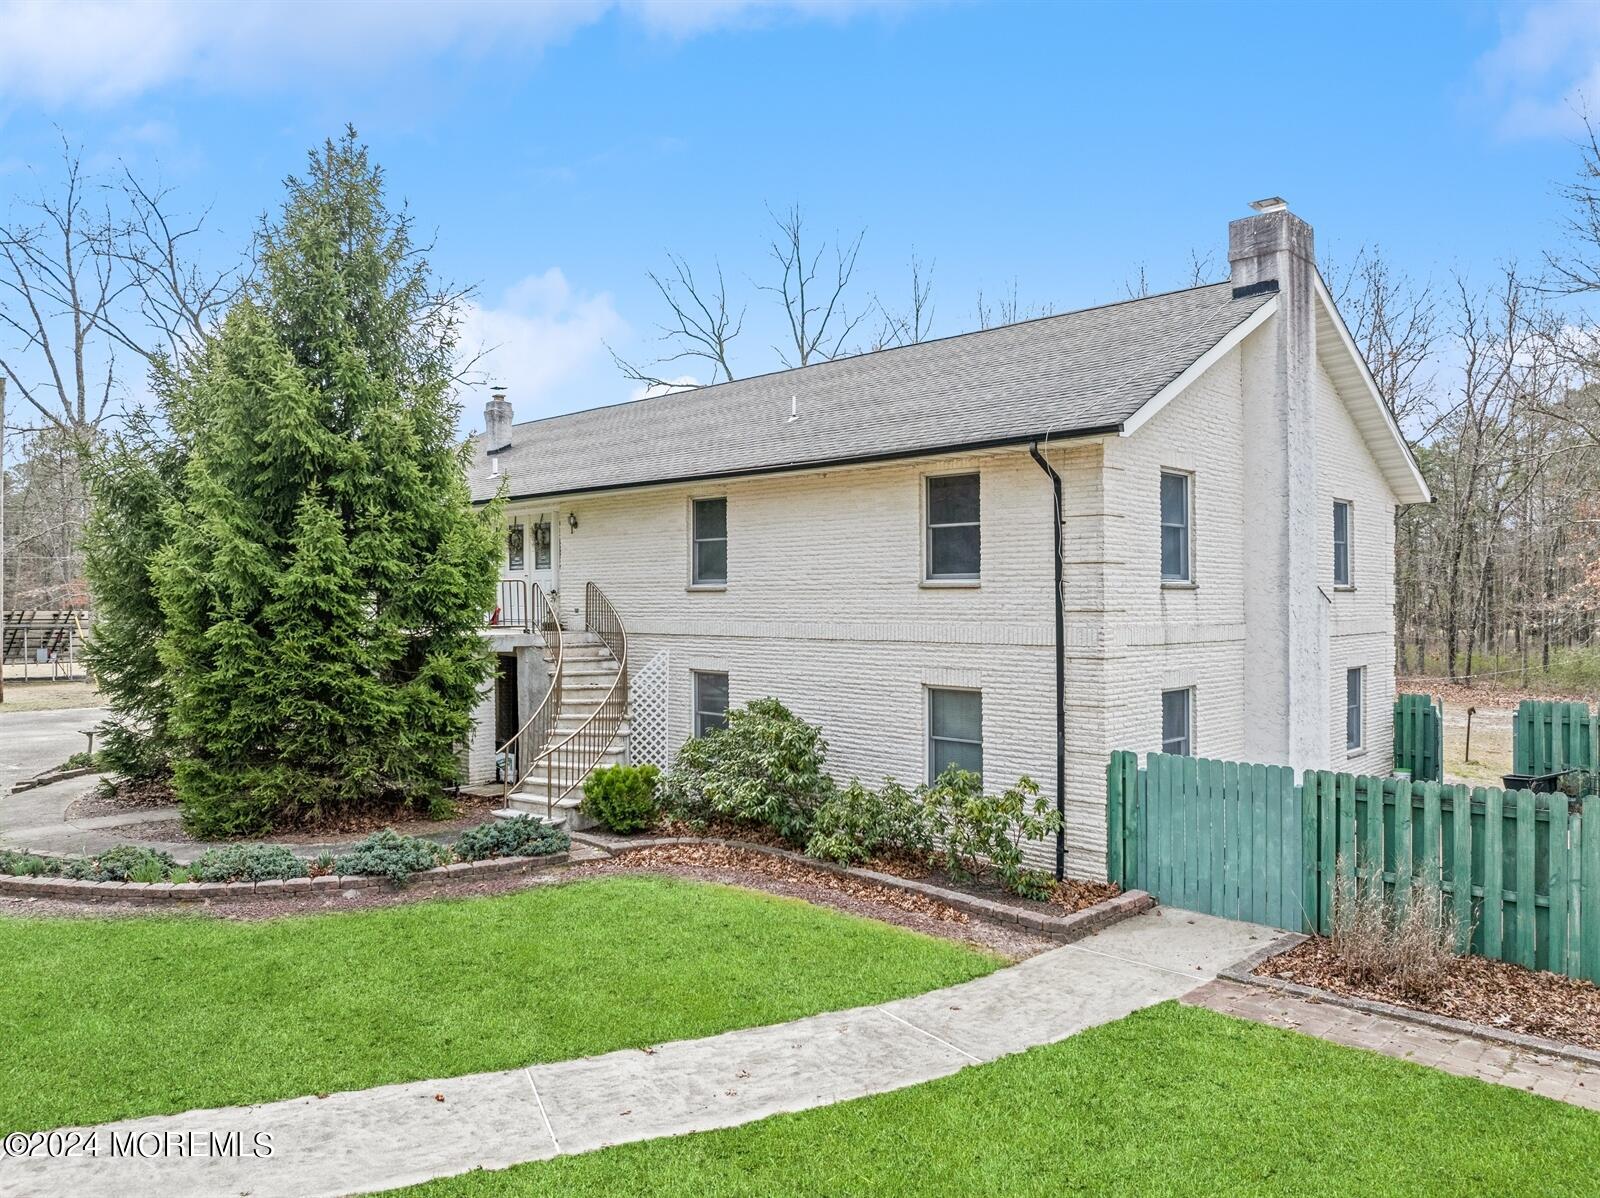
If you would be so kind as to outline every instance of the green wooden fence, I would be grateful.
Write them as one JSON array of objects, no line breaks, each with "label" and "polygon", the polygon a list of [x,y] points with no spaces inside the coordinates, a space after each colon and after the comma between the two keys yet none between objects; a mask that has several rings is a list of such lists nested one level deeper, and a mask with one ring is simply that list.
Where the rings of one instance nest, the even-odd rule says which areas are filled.
[{"label": "green wooden fence", "polygon": [[1548,774],[1569,769],[1595,769],[1600,762],[1600,744],[1596,744],[1600,722],[1586,703],[1536,700],[1524,700],[1518,705],[1513,728],[1513,772],[1524,775]]},{"label": "green wooden fence", "polygon": [[1394,708],[1394,746],[1395,770],[1409,770],[1414,780],[1443,781],[1442,705],[1436,702],[1431,695],[1403,694],[1398,696]]},{"label": "green wooden fence", "polygon": [[1306,900],[1315,893],[1304,884],[1305,862],[1315,843],[1307,839],[1301,793],[1290,768],[1152,754],[1142,770],[1134,753],[1114,753],[1108,773],[1108,875],[1126,888],[1142,889],[1175,906],[1287,928],[1299,928],[1306,923]]},{"label": "green wooden fence", "polygon": [[1344,867],[1364,888],[1377,884],[1402,908],[1417,885],[1439,886],[1463,931],[1460,948],[1484,956],[1600,982],[1600,796],[1582,798],[1313,771],[1296,784],[1291,769],[1150,754],[1143,769],[1134,753],[1117,752],[1108,766],[1108,874],[1125,887],[1142,889],[1175,906],[1297,930],[1328,932],[1337,870]]}]

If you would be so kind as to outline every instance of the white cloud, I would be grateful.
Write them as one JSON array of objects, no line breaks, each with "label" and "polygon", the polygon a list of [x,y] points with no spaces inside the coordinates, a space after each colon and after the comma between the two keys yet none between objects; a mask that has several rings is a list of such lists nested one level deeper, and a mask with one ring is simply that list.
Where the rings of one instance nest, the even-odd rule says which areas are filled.
[{"label": "white cloud", "polygon": [[259,0],[199,4],[181,0],[0,0],[0,46],[5,47],[0,96],[58,105],[76,102],[107,104],[175,83],[192,82],[216,88],[269,87],[302,81],[309,72],[336,70],[342,75],[379,71],[455,48],[476,54],[535,53],[615,11],[650,34],[681,37],[781,18],[845,20],[865,10],[901,11],[914,0],[539,0],[535,3],[518,0],[326,0],[314,6]]},{"label": "white cloud", "polygon": [[[625,338],[630,330],[606,293],[587,295],[574,290],[560,268],[552,267],[540,274],[529,275],[507,289],[496,305],[469,304],[463,313],[462,346],[468,353],[483,353],[477,367],[488,382],[506,385],[519,420],[616,400],[619,387],[605,344]],[[602,378],[610,383],[604,394],[593,393],[593,384]],[[464,416],[470,425],[479,417],[470,407]]]},{"label": "white cloud", "polygon": [[1491,99],[1503,109],[1497,127],[1502,134],[1515,137],[1566,136],[1579,129],[1585,108],[1600,113],[1600,5],[1562,0],[1543,0],[1518,10],[1516,21],[1506,28],[1500,41],[1480,60],[1480,73]]}]

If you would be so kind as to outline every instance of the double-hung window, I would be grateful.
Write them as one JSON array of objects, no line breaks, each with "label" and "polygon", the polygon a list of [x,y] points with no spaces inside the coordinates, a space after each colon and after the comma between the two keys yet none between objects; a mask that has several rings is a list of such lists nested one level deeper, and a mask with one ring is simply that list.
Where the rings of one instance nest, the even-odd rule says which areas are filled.
[{"label": "double-hung window", "polygon": [[930,688],[928,692],[928,760],[929,782],[934,781],[952,764],[981,776],[983,765],[982,696],[980,691]]},{"label": "double-hung window", "polygon": [[694,671],[692,675],[693,689],[694,733],[695,737],[703,737],[713,729],[726,727],[729,691],[729,679],[726,673]]},{"label": "double-hung window", "polygon": [[1346,682],[1346,750],[1356,750],[1362,748],[1364,743],[1364,711],[1365,667],[1347,669]]},{"label": "double-hung window", "polygon": [[727,501],[725,497],[692,500],[692,546],[691,583],[697,586],[721,586],[727,583],[728,547],[727,526]]},{"label": "double-hung window", "polygon": [[1192,535],[1191,511],[1192,505],[1192,476],[1186,473],[1163,471],[1160,476],[1161,574],[1163,583],[1189,583],[1193,582],[1191,557]]},{"label": "double-hung window", "polygon": [[1350,501],[1337,500],[1333,506],[1333,579],[1335,586],[1353,586],[1352,561],[1353,505]]},{"label": "double-hung window", "polygon": [[1162,750],[1163,754],[1193,756],[1193,721],[1194,693],[1191,688],[1163,691],[1161,697],[1162,721]]},{"label": "double-hung window", "polygon": [[980,577],[981,548],[979,474],[932,476],[926,479],[926,580],[931,581],[977,581]]}]

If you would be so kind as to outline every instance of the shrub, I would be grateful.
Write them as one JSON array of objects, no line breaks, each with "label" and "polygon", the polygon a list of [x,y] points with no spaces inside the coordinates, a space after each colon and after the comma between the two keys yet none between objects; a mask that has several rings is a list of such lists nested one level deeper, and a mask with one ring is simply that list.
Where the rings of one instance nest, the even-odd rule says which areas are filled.
[{"label": "shrub", "polygon": [[460,861],[474,861],[492,857],[548,855],[565,851],[570,847],[570,837],[566,830],[525,815],[520,815],[510,819],[485,823],[463,831],[454,844],[454,855]]},{"label": "shrub", "polygon": [[160,881],[177,864],[169,854],[134,845],[117,845],[94,858],[78,858],[65,862],[60,871],[63,876],[74,879],[97,881]]},{"label": "shrub", "polygon": [[912,792],[891,779],[886,779],[882,789],[875,793],[854,779],[846,789],[831,794],[818,808],[812,820],[805,851],[808,856],[841,864],[856,864],[877,856],[896,856],[925,860],[932,855],[934,840],[932,822],[922,792]]},{"label": "shrub", "polygon": [[638,765],[617,765],[594,770],[585,781],[582,809],[612,832],[625,833],[649,827],[659,810],[656,794],[659,771],[655,765]]},{"label": "shrub", "polygon": [[403,836],[390,829],[384,829],[370,835],[348,852],[340,855],[334,861],[335,870],[341,875],[364,875],[385,876],[399,883],[410,875],[444,864],[449,858],[449,851],[437,843],[423,838]]},{"label": "shrub", "polygon": [[1057,883],[1053,875],[1044,871],[1033,869],[1021,869],[1010,887],[1018,896],[1032,901],[1047,902],[1053,897]]},{"label": "shrub", "polygon": [[282,880],[307,876],[309,871],[306,862],[297,857],[287,848],[280,845],[246,844],[230,845],[208,850],[193,862],[189,868],[190,875],[197,881],[216,882]]},{"label": "shrub", "polygon": [[30,853],[7,850],[0,850],[0,873],[21,876],[56,876],[61,872],[62,862],[56,858],[42,856]]},{"label": "shrub", "polygon": [[978,875],[986,861],[995,871],[1003,885],[1014,891],[1030,883],[1023,881],[1022,841],[1040,839],[1060,828],[1060,815],[1043,799],[1038,784],[1025,775],[999,796],[984,796],[980,777],[953,765],[942,774],[926,796],[945,846],[943,859],[948,873],[958,878]]},{"label": "shrub", "polygon": [[720,817],[769,826],[790,842],[803,842],[813,814],[833,791],[832,780],[825,774],[826,744],[819,728],[797,717],[775,698],[763,698],[729,711],[727,726],[686,742],[663,783],[668,807],[689,819]]},{"label": "shrub", "polygon": [[1383,885],[1356,879],[1342,854],[1337,862],[1329,943],[1354,982],[1392,986],[1404,996],[1417,999],[1431,997],[1444,982],[1462,930],[1451,906],[1445,903],[1441,888],[1421,878],[1414,879],[1403,911],[1387,896]]}]

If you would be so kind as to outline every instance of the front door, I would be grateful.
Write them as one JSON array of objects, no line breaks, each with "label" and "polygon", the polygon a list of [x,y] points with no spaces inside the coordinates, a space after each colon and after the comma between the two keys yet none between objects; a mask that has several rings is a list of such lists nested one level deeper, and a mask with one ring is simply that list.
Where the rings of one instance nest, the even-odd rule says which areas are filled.
[{"label": "front door", "polygon": [[539,585],[547,595],[558,590],[558,552],[556,533],[559,513],[553,509],[528,516],[528,548],[529,580]]}]

